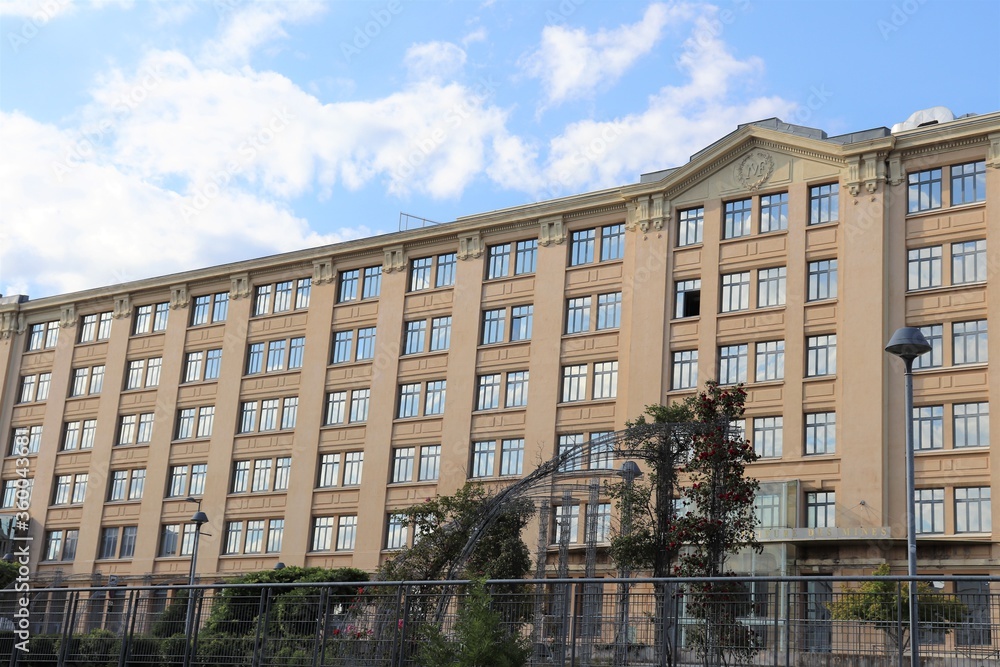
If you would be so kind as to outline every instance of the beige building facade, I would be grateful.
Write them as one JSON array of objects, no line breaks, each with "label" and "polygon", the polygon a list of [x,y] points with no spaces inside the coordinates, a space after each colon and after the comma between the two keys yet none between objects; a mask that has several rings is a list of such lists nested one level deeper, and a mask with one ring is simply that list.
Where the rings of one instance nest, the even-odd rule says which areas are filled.
[{"label": "beige building facade", "polygon": [[[11,296],[0,299],[0,413],[2,509],[8,528],[30,488],[30,566],[40,579],[85,583],[108,580],[182,581],[187,578],[194,527],[188,520],[199,506],[208,516],[196,563],[203,578],[286,565],[375,568],[382,558],[413,538],[393,512],[459,488],[469,479],[508,484],[564,448],[622,428],[650,403],[682,400],[711,379],[748,388],[745,434],[762,457],[750,470],[763,483],[758,505],[765,554],[736,563],[760,573],[841,574],[866,571],[883,560],[905,565],[903,364],[882,350],[898,326],[920,326],[935,347],[915,371],[916,469],[920,569],[945,574],[1000,573],[1000,546],[992,530],[993,440],[1000,442],[1000,421],[989,418],[1000,375],[988,372],[1000,354],[1000,305],[1000,112],[915,126],[833,136],[773,119],[742,126],[677,168],[645,175],[636,184],[472,216],[445,224],[37,300]],[[592,505],[584,492],[566,509],[576,550],[582,549],[587,515],[598,513],[596,541],[605,542],[614,519],[606,498]],[[590,455],[580,476],[607,475],[622,462]]]}]

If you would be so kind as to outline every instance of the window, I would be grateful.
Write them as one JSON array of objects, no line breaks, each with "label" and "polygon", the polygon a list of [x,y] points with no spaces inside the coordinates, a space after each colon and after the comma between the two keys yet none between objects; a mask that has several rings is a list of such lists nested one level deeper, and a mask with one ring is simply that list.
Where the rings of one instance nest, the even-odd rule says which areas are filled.
[{"label": "window", "polygon": [[196,414],[196,408],[186,408],[179,410],[178,415],[175,439],[183,439],[192,438],[194,434],[194,430]]},{"label": "window", "polygon": [[407,547],[409,520],[406,515],[398,514],[390,514],[388,518],[386,546],[387,549],[401,549]]},{"label": "window", "polygon": [[922,248],[908,250],[908,290],[923,289],[942,286],[942,246],[930,246]]},{"label": "window", "polygon": [[73,561],[75,557],[79,531],[75,530],[55,530],[46,532],[46,545],[45,549],[44,560],[51,561]]},{"label": "window", "polygon": [[624,223],[601,227],[601,262],[622,259],[624,254]]},{"label": "window", "polygon": [[500,476],[508,476],[521,475],[523,471],[524,447],[524,438],[516,438],[514,439],[505,439],[501,440],[501,457]]},{"label": "window", "polygon": [[360,288],[361,299],[377,298],[380,294],[382,270],[381,265],[362,269],[356,269],[339,272],[339,278],[338,303],[357,300],[359,295],[359,283],[361,283]]},{"label": "window", "polygon": [[350,422],[353,423],[366,421],[368,416],[370,399],[370,389],[357,389],[353,390],[351,395],[350,416]]},{"label": "window", "polygon": [[916,534],[922,534],[944,533],[944,488],[935,489],[915,489]]},{"label": "window", "polygon": [[788,193],[781,193],[772,195],[764,195],[760,197],[760,232],[764,233],[788,229]]},{"label": "window", "polygon": [[[16,427],[13,430],[13,437],[11,441],[11,456],[21,456],[20,452],[26,452],[28,454],[37,454],[39,450],[42,436],[42,425],[32,425],[34,426]],[[26,451],[21,443],[25,440],[27,441]]]},{"label": "window", "polygon": [[229,292],[223,292],[215,294],[196,296],[193,300],[191,325],[196,326],[205,324],[225,321],[227,316],[229,297]]},{"label": "window", "polygon": [[778,267],[769,269],[762,269],[758,271],[758,308],[785,305],[786,299],[786,267]]},{"label": "window", "polygon": [[992,529],[991,524],[991,492],[990,487],[974,487],[962,488],[955,488],[955,533],[990,533]]},{"label": "window", "polygon": [[344,474],[343,485],[348,486],[361,485],[364,456],[364,452],[357,451],[355,452],[346,452],[344,459]]},{"label": "window", "polygon": [[[151,440],[152,429],[154,420],[154,413],[144,413],[139,415],[124,415],[120,417],[117,445],[148,444]],[[182,428],[179,422],[178,429]]]},{"label": "window", "polygon": [[912,213],[940,208],[942,204],[941,192],[942,180],[942,172],[941,168],[937,168],[908,174],[908,212]]},{"label": "window", "polygon": [[477,441],[473,443],[473,451],[471,477],[475,478],[490,477],[494,475],[494,463],[496,448],[496,441]]},{"label": "window", "polygon": [[611,329],[620,327],[622,292],[606,293],[598,295],[597,323],[596,328],[599,330]]},{"label": "window", "polygon": [[567,299],[566,334],[571,334],[589,331],[589,326],[591,303],[591,297],[586,297]]},{"label": "window", "polygon": [[743,273],[729,274],[722,275],[722,289],[721,312],[733,312],[749,308],[750,272],[741,272]]},{"label": "window", "polygon": [[678,246],[684,246],[701,243],[703,242],[703,232],[704,210],[703,206],[699,208],[683,210],[679,212]]},{"label": "window", "polygon": [[588,369],[586,364],[582,365],[563,366],[562,398],[562,402],[582,401],[587,399],[587,377]]},{"label": "window", "polygon": [[698,377],[698,370],[697,366],[698,358],[698,350],[683,350],[673,352],[672,378],[671,388],[675,390],[690,389],[697,387]]},{"label": "window", "polygon": [[426,386],[424,408],[424,415],[427,416],[444,414],[446,395],[446,380],[438,380],[436,381],[427,381]]},{"label": "window", "polygon": [[375,346],[376,326],[358,329],[358,337],[356,361],[370,360],[374,358]]},{"label": "window", "polygon": [[320,458],[319,474],[317,487],[322,488],[335,487],[339,484],[340,455],[338,452],[333,454],[322,454]]},{"label": "window", "polygon": [[171,466],[167,497],[182,497],[186,495],[188,472],[188,465]]},{"label": "window", "polygon": [[288,369],[297,369],[302,368],[304,360],[304,355],[305,337],[296,337],[290,339],[289,346],[289,358]]},{"label": "window", "polygon": [[813,301],[836,298],[837,294],[838,270],[837,259],[808,262],[808,290],[807,301]]},{"label": "window", "polygon": [[119,531],[118,527],[107,527],[102,528],[98,559],[112,559],[116,557],[118,553],[118,535]]},{"label": "window", "polygon": [[70,496],[72,489],[72,475],[61,475],[56,478],[54,489],[52,505],[60,505],[69,504],[70,500]]},{"label": "window", "polygon": [[970,203],[985,201],[986,191],[985,160],[958,165],[951,166],[951,197],[953,206]]},{"label": "window", "polygon": [[415,455],[415,448],[411,447],[393,448],[393,461],[391,479],[391,483],[413,482]]},{"label": "window", "polygon": [[156,358],[133,360],[128,362],[128,369],[126,375],[126,390],[156,387],[159,383],[160,372],[162,365],[162,357],[154,357]]},{"label": "window", "polygon": [[751,232],[751,221],[752,199],[738,200],[740,201],[726,202],[724,205],[724,220],[723,239],[731,239],[749,235]]},{"label": "window", "polygon": [[943,363],[943,325],[938,324],[919,327],[919,329],[931,346],[931,350],[927,353],[918,356],[914,359],[913,368],[915,370],[926,368],[940,367]]},{"label": "window", "polygon": [[759,457],[781,457],[782,453],[783,417],[761,417],[753,419],[754,431],[754,449]]},{"label": "window", "polygon": [[781,517],[782,513],[781,508],[781,497],[777,494],[757,494],[754,499],[754,510],[760,527],[765,528],[782,527],[784,523]]},{"label": "window", "polygon": [[513,371],[507,373],[506,380],[506,394],[505,407],[509,408],[518,407],[526,407],[528,399],[528,393],[529,371]]},{"label": "window", "polygon": [[487,279],[495,279],[505,277],[509,274],[510,266],[511,243],[496,245],[488,247],[487,275]]},{"label": "window", "polygon": [[814,377],[836,374],[836,334],[807,337],[807,354],[806,377]]},{"label": "window", "polygon": [[988,361],[987,334],[987,319],[974,321],[953,323],[953,361],[954,365],[977,363],[984,363]]},{"label": "window", "polygon": [[985,282],[987,278],[987,266],[986,243],[985,239],[952,244],[952,285],[975,282]]},{"label": "window", "polygon": [[270,490],[270,482],[272,463],[272,459],[258,459],[254,461],[251,488],[251,492],[266,492]]},{"label": "window", "polygon": [[169,302],[137,306],[134,322],[133,334],[137,335],[149,333],[161,332],[166,329],[169,312]]},{"label": "window", "polygon": [[426,320],[418,320],[405,322],[405,338],[403,354],[417,354],[424,351],[426,330],[427,326]]},{"label": "window", "polygon": [[570,253],[571,257],[570,262],[570,266],[577,266],[594,262],[595,232],[594,228],[588,230],[572,231],[571,236]]},{"label": "window", "polygon": [[590,435],[590,447],[589,468],[593,470],[598,469],[602,469],[609,470],[614,468],[614,432],[592,432]]},{"label": "window", "polygon": [[244,547],[244,553],[249,554],[254,554],[261,553],[263,549],[263,545],[265,525],[264,520],[251,520],[246,522],[246,539]]},{"label": "window", "polygon": [[839,217],[839,182],[825,185],[813,186],[809,188],[810,210],[809,225],[837,221]]},{"label": "window", "polygon": [[193,540],[196,528],[195,524],[166,524],[161,527],[160,548],[159,554],[161,557],[178,556],[190,556],[193,550]]},{"label": "window", "polygon": [[989,446],[989,402],[953,404],[954,430],[954,448]]},{"label": "window", "polygon": [[[287,312],[294,309],[307,309],[309,304],[311,291],[311,277],[302,279],[278,282],[272,285],[260,285],[255,288],[255,297],[253,315],[257,316]],[[273,302],[271,296],[273,292]]]},{"label": "window", "polygon": [[207,476],[207,464],[195,464],[190,466],[186,465],[171,466],[168,492],[168,497],[198,496],[203,495]]},{"label": "window", "polygon": [[297,417],[298,397],[286,397],[282,399],[264,399],[259,402],[259,408],[260,420],[257,425],[258,401],[245,401],[241,403],[241,413],[238,433],[250,433],[256,430],[261,432],[282,429],[291,429],[295,427]]},{"label": "window", "polygon": [[537,250],[538,242],[536,238],[517,242],[515,246],[515,264],[514,271],[515,275],[519,275],[536,272],[536,267]]},{"label": "window", "polygon": [[86,315],[81,318],[81,322],[79,342],[84,343],[106,340],[110,338],[110,332],[112,320],[112,312],[105,312],[103,313]]},{"label": "window", "polygon": [[334,332],[333,348],[331,360],[331,364],[350,362],[352,350],[353,330]]},{"label": "window", "polygon": [[233,465],[233,473],[231,489],[231,493],[245,493],[249,487],[250,469],[251,462],[247,459],[242,461],[235,461]]},{"label": "window", "polygon": [[806,413],[805,418],[805,455],[811,455],[834,454],[836,449],[836,414],[832,412],[823,412],[821,413]]},{"label": "window", "polygon": [[720,369],[719,384],[725,385],[743,383],[747,382],[748,352],[748,344],[737,345],[720,347],[719,357],[720,361]]},{"label": "window", "polygon": [[89,394],[98,394],[102,390],[105,367],[102,365],[89,368],[81,368],[73,369],[73,375],[70,390],[70,397],[74,397],[83,396]]},{"label": "window", "polygon": [[20,505],[30,506],[31,493],[33,488],[33,479],[19,477],[15,479],[4,480],[2,502],[0,502],[0,507],[6,509],[10,509]]},{"label": "window", "polygon": [[820,528],[835,527],[835,492],[828,491],[806,493],[807,523],[807,528]]},{"label": "window", "polygon": [[499,408],[501,374],[480,375],[478,379],[477,404],[476,410],[484,410]]},{"label": "window", "polygon": [[505,322],[506,309],[483,310],[482,345],[491,344],[504,342]]},{"label": "window", "polygon": [[325,420],[324,425],[342,424],[345,420],[347,399],[347,391],[336,391],[327,393]]},{"label": "window", "polygon": [[610,361],[606,362],[598,362],[594,364],[594,381],[593,400],[616,398],[617,394],[618,366],[618,361]]},{"label": "window", "polygon": [[450,349],[450,338],[452,319],[450,315],[443,317],[436,317],[431,320],[431,332],[430,351],[438,351]]},{"label": "window", "polygon": [[678,281],[675,285],[675,290],[676,294],[675,303],[675,318],[697,317],[700,313],[700,293],[701,283],[700,279],[692,279],[694,280]]},{"label": "window", "polygon": [[229,521],[226,525],[226,530],[224,554],[237,554],[241,552],[243,523],[240,521]]},{"label": "window", "polygon": [[19,402],[22,403],[33,402],[35,395],[35,387],[37,379],[37,375],[22,376],[21,383],[21,389],[19,397]]},{"label": "window", "polygon": [[92,449],[94,444],[94,438],[96,430],[96,420],[91,419],[80,422],[69,422],[65,424],[64,438],[63,440],[62,451],[69,451],[78,449]]},{"label": "window", "polygon": [[29,326],[28,347],[28,351],[35,351],[43,349],[54,348],[58,342],[59,321],[52,321],[50,322],[34,324]]},{"label": "window", "polygon": [[419,416],[421,385],[420,383],[400,385],[399,392],[399,405],[397,418],[406,418]]},{"label": "window", "polygon": [[259,431],[277,430],[278,420],[279,403],[278,399],[265,399],[260,402],[260,416]]},{"label": "window", "polygon": [[455,279],[456,262],[457,258],[456,253],[449,253],[436,256],[411,260],[410,281],[410,291],[417,291],[454,285]]},{"label": "window", "polygon": [[554,544],[560,544],[564,542],[574,544],[578,541],[580,505],[559,505],[554,507]]},{"label": "window", "polygon": [[268,522],[268,530],[266,550],[269,553],[277,553],[281,551],[283,539],[284,519],[270,519]]},{"label": "window", "polygon": [[930,450],[943,448],[943,406],[922,406],[913,408],[914,450]]},{"label": "window", "polygon": [[353,550],[355,546],[357,527],[357,515],[348,515],[346,516],[340,516],[338,520],[338,527],[336,547],[337,551]]},{"label": "window", "polygon": [[132,471],[132,472],[129,484],[128,501],[141,500],[143,494],[146,475],[146,469],[138,469]]},{"label": "window", "polygon": [[784,356],[785,342],[781,340],[756,343],[756,382],[782,380],[784,376]]},{"label": "window", "polygon": [[51,384],[51,373],[48,372],[35,375],[22,376],[21,389],[19,397],[19,402],[23,403],[47,400]]},{"label": "window", "polygon": [[584,470],[584,438],[583,434],[576,434],[563,434],[558,436],[558,456],[560,460],[558,472],[570,472]]},{"label": "window", "polygon": [[333,544],[333,530],[335,517],[314,517],[313,528],[312,551],[329,551]]},{"label": "window", "polygon": [[441,445],[426,445],[420,448],[420,455],[419,472],[418,477],[419,481],[434,481],[439,479],[440,467]]},{"label": "window", "polygon": [[277,341],[272,341],[267,344],[267,359],[266,370],[269,372],[284,370],[286,346],[286,340],[279,340]]},{"label": "window", "polygon": [[533,305],[512,306],[511,313],[511,334],[510,338],[511,342],[530,340],[532,333],[533,311]]},{"label": "window", "polygon": [[282,402],[281,429],[294,429],[297,422],[297,410],[299,401],[298,397],[285,397]]}]

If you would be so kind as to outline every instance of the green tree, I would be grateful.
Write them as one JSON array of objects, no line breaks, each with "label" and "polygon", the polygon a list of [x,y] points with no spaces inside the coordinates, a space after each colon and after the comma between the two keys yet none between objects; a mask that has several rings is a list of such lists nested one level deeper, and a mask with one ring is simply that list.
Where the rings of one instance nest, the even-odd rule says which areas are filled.
[{"label": "green tree", "polygon": [[[886,579],[865,581],[853,590],[844,591],[835,601],[828,604],[833,619],[863,621],[882,631],[886,656],[898,655],[900,638],[904,649],[909,645],[909,584]],[[918,620],[923,627],[950,632],[951,626],[966,619],[968,611],[967,606],[953,596],[937,592],[931,585],[925,582],[919,582],[917,596]],[[873,571],[874,577],[887,577],[890,573],[889,565],[884,563]]]}]

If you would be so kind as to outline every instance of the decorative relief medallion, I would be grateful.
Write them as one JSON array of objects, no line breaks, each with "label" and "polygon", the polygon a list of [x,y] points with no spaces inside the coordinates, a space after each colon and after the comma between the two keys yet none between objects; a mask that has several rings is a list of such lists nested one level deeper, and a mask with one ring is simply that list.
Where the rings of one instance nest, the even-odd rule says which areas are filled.
[{"label": "decorative relief medallion", "polygon": [[742,158],[736,167],[734,174],[736,179],[749,190],[754,191],[760,188],[772,175],[774,168],[774,161],[770,154],[759,149],[755,149]]}]

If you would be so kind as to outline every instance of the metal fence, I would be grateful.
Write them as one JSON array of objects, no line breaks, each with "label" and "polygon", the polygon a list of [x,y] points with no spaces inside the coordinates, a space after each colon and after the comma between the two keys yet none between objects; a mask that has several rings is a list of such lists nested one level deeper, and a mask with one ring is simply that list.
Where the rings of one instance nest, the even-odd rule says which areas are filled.
[{"label": "metal fence", "polygon": [[[465,582],[366,582],[354,584],[165,586],[39,589],[28,592],[0,591],[0,665],[147,666],[344,666],[401,667],[433,664],[427,650],[435,642],[470,641],[460,619],[470,616],[470,586]],[[563,579],[486,582],[492,623],[501,629],[501,641],[521,645],[528,665],[712,665],[742,662],[753,665],[875,667],[909,664],[907,578],[790,577],[704,580],[602,579]],[[947,577],[923,583],[918,600],[921,627],[920,649],[923,666],[1000,666],[1000,596],[990,589],[1000,578]]]}]

